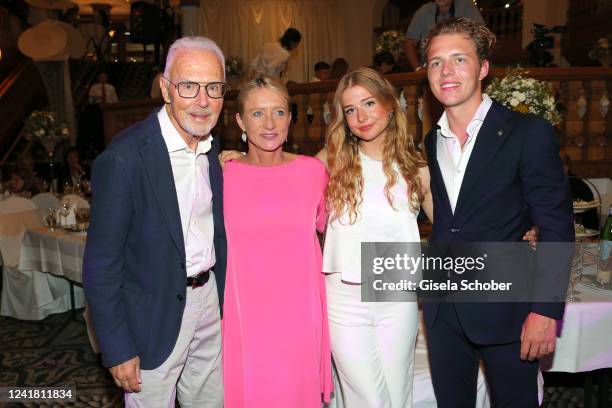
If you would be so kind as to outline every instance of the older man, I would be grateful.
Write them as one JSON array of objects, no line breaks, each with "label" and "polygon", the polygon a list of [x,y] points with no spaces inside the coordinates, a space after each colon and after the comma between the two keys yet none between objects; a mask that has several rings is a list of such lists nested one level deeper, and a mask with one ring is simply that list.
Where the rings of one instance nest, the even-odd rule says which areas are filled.
[{"label": "older man", "polygon": [[160,81],[165,106],[121,133],[95,162],[92,176],[93,198],[91,213],[92,220],[85,252],[83,283],[105,366],[109,367],[117,385],[125,389],[125,402],[128,407],[173,406],[178,388],[178,399],[182,407],[223,407],[221,359],[220,308],[225,281],[226,243],[222,210],[222,175],[217,157],[218,143],[210,134],[221,112],[226,86],[224,79],[224,56],[216,44],[207,38],[192,37],[177,40],[169,50],[165,72]]}]

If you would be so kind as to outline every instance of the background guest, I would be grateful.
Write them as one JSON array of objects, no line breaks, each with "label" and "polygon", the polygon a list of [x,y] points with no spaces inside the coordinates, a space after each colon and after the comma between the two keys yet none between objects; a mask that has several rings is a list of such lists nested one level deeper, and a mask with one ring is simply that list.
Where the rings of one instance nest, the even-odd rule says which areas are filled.
[{"label": "background guest", "polygon": [[336,58],[332,63],[330,71],[330,79],[339,79],[343,77],[347,72],[349,68],[349,65],[347,61],[343,58]]},{"label": "background guest", "polygon": [[88,168],[86,168],[82,165],[78,149],[73,146],[66,151],[64,158],[64,162],[59,175],[59,192],[65,192],[65,187],[68,186],[77,190],[77,192],[81,190],[81,188],[86,186],[90,177]]},{"label": "background guest", "polygon": [[89,90],[89,104],[110,103],[114,103],[118,102],[116,91],[114,86],[108,83],[108,75],[103,72],[98,75],[98,83],[92,85]]},{"label": "background guest", "polygon": [[480,12],[474,4],[472,0],[434,0],[423,5],[416,11],[406,32],[404,48],[406,56],[412,69],[416,71],[421,69],[424,56],[419,57],[417,50],[418,44],[435,24],[451,17],[464,17],[469,18],[480,24],[485,24]]},{"label": "background guest", "polygon": [[313,78],[311,78],[311,82],[318,82],[322,81],[327,80],[330,78],[330,66],[327,62],[323,61],[318,61],[314,66],[314,68],[315,74]]},{"label": "background guest", "polygon": [[11,195],[18,195],[28,198],[41,192],[37,186],[33,176],[25,170],[17,168],[13,168],[9,173],[9,180],[5,184],[5,192],[7,192]]},{"label": "background guest", "polygon": [[[33,156],[28,153],[23,153],[18,156],[16,160],[16,169],[23,173],[26,177],[27,180],[32,180],[37,191],[47,191],[49,180],[51,176],[48,164],[37,164]],[[56,178],[58,174],[54,174],[54,178]]]},{"label": "background guest", "polygon": [[396,62],[394,56],[390,52],[386,51],[382,51],[374,55],[373,60],[373,68],[383,75],[387,74],[392,72],[394,68]]},{"label": "background guest", "polygon": [[302,37],[300,33],[297,29],[290,26],[279,40],[267,43],[263,45],[259,53],[251,63],[252,75],[260,74],[276,78],[281,78],[285,73],[288,62],[291,56],[291,51],[295,49],[299,44]]}]

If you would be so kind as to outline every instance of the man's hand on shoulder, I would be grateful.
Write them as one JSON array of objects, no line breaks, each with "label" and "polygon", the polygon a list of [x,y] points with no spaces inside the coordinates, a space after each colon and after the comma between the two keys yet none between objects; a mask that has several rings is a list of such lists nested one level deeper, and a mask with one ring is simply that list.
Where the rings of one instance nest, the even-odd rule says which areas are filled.
[{"label": "man's hand on shoulder", "polygon": [[225,169],[225,165],[228,161],[240,159],[245,153],[239,151],[233,150],[223,150],[219,155],[219,159],[221,166],[223,170]]},{"label": "man's hand on shoulder", "polygon": [[557,323],[556,320],[533,312],[530,312],[523,325],[521,336],[521,340],[520,359],[525,360],[533,361],[554,352],[556,340]]},{"label": "man's hand on shoulder", "polygon": [[117,386],[118,386],[129,392],[141,392],[141,386],[140,363],[138,355],[136,357],[117,365],[109,368],[110,372],[114,379]]}]

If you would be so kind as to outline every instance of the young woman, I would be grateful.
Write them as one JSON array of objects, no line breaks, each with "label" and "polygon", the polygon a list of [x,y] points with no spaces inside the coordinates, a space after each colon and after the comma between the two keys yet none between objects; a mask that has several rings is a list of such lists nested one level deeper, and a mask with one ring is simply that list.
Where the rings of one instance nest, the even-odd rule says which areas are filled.
[{"label": "young woman", "polygon": [[431,219],[432,206],[429,188],[429,175],[425,160],[417,150],[412,137],[408,132],[406,118],[395,95],[394,87],[377,72],[369,68],[357,68],[341,78],[334,97],[336,116],[328,131],[326,148],[317,155],[327,165],[330,176],[326,196],[329,219],[325,240],[323,270],[326,274],[331,350],[336,365],[345,407],[404,407],[411,406],[413,362],[418,319],[417,302],[388,302],[372,303],[362,302],[361,295],[362,285],[360,261],[361,242],[420,242],[417,217],[421,205]]}]

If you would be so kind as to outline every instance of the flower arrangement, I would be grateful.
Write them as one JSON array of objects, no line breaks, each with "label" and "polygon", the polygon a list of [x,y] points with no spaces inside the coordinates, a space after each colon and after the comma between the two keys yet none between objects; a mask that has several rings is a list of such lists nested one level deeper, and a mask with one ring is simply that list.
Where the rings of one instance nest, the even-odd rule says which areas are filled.
[{"label": "flower arrangement", "polygon": [[611,35],[604,37],[600,38],[593,46],[593,47],[589,52],[589,57],[594,60],[599,60],[610,59],[612,56],[611,49],[610,45],[612,41],[612,37]]},{"label": "flower arrangement", "polygon": [[403,51],[404,47],[405,35],[401,32],[394,30],[386,31],[380,34],[376,42],[375,49],[377,53],[383,51],[387,51],[393,54],[396,58]]},{"label": "flower arrangement", "polygon": [[23,130],[28,140],[41,142],[49,154],[51,154],[57,142],[68,138],[69,134],[69,131],[66,123],[58,120],[54,112],[42,111],[33,111],[25,121],[25,124]]},{"label": "flower arrangement", "polygon": [[242,58],[235,57],[231,57],[226,60],[226,66],[225,68],[226,72],[226,76],[242,76],[246,71],[246,66]]},{"label": "flower arrangement", "polygon": [[561,116],[556,107],[555,100],[551,92],[549,83],[524,76],[528,71],[518,68],[510,71],[503,79],[495,78],[486,89],[486,93],[493,99],[512,110],[524,113],[531,113],[539,116],[547,120],[553,125],[557,125],[561,120]]}]

